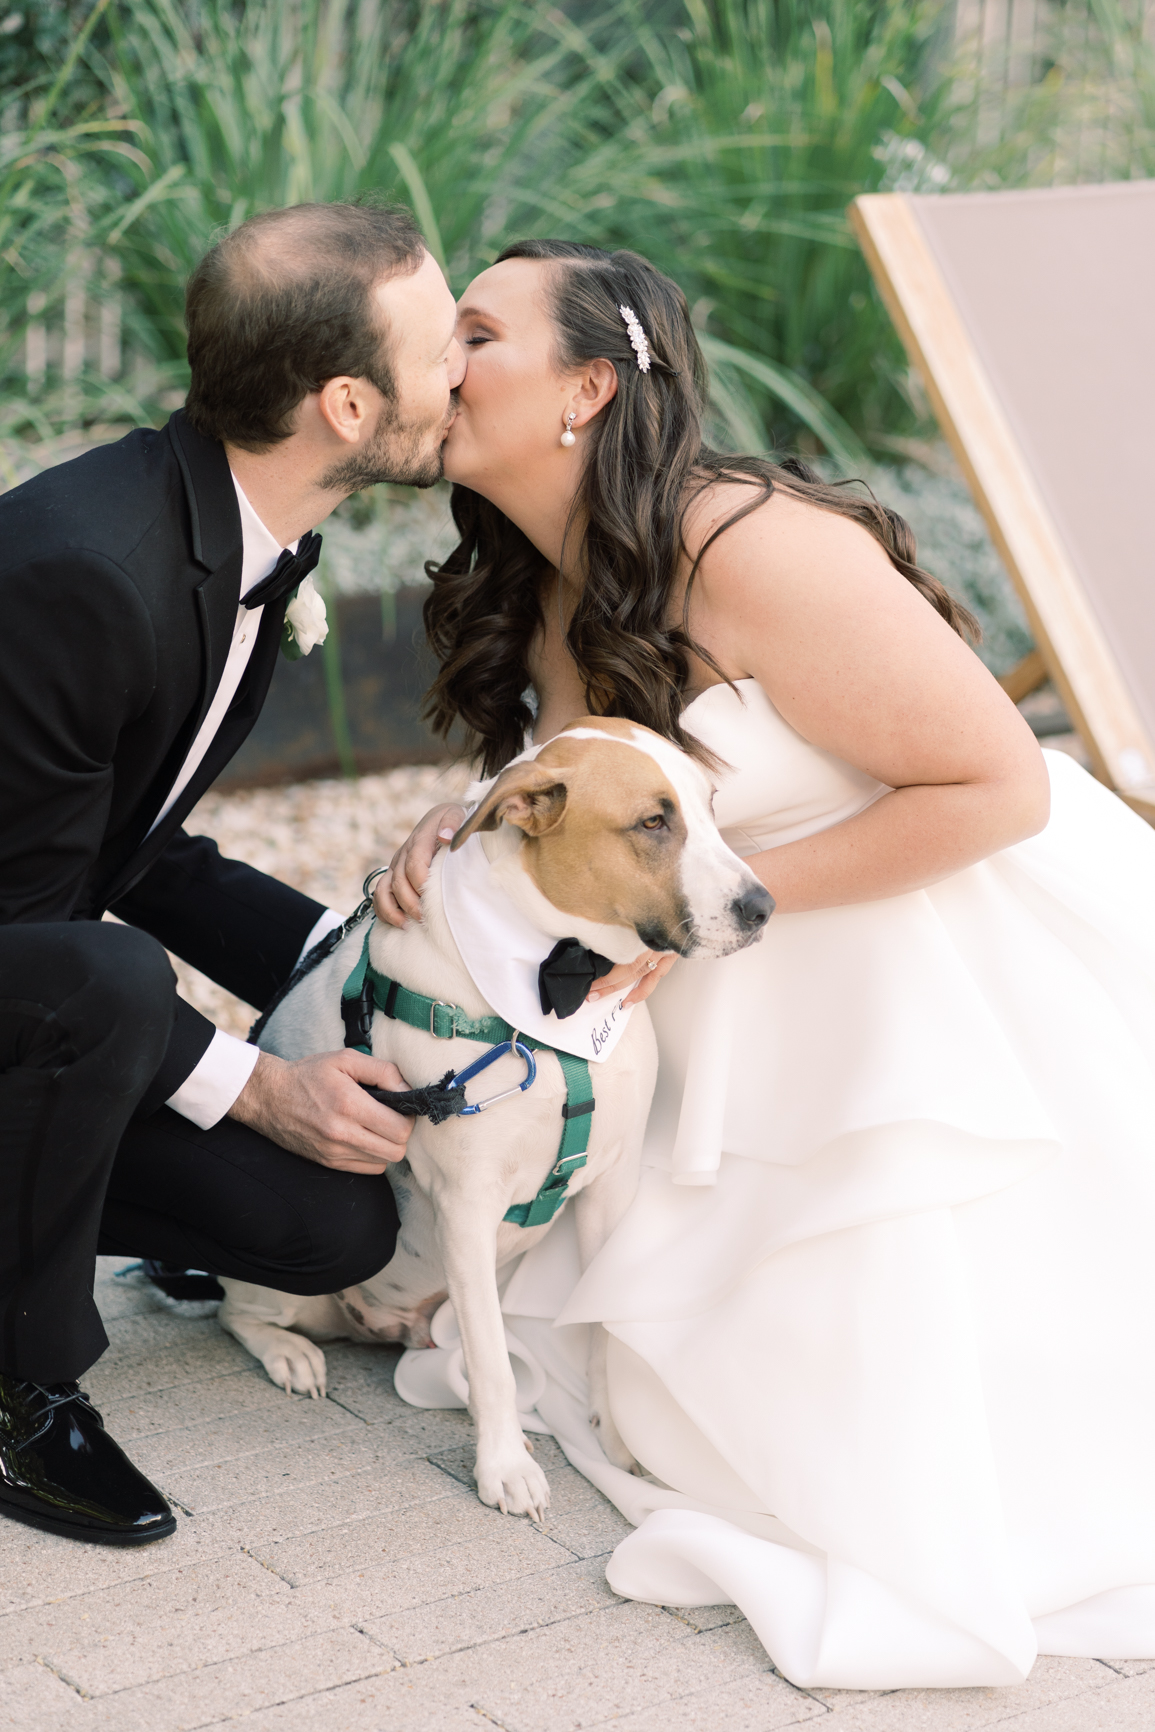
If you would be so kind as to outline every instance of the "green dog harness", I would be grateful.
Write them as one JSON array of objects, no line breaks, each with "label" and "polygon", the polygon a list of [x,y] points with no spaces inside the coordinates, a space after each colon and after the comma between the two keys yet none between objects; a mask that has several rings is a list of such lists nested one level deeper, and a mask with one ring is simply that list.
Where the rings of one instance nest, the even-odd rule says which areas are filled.
[{"label": "green dog harness", "polygon": [[586,1164],[594,1101],[588,1061],[521,1034],[500,1017],[470,1018],[460,1007],[419,994],[373,968],[369,960],[369,938],[374,922],[370,920],[358,961],[343,986],[341,1008],[346,1030],[345,1045],[370,1055],[372,1018],[375,1011],[443,1040],[468,1039],[499,1046],[511,1043],[537,1051],[553,1052],[560,1064],[568,1093],[562,1109],[563,1125],[557,1160],[535,1197],[528,1203],[516,1204],[506,1211],[504,1221],[526,1228],[550,1223],[564,1203],[572,1176]]}]

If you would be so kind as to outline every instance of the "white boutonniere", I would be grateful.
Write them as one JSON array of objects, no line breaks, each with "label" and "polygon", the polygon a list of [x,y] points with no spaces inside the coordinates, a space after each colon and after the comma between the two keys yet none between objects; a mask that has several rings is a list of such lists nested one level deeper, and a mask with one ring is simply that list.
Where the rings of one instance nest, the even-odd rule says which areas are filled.
[{"label": "white boutonniere", "polygon": [[284,635],[281,645],[282,653],[292,661],[308,655],[314,646],[324,643],[329,631],[325,604],[310,575],[305,577],[294,593],[286,609],[284,624]]}]

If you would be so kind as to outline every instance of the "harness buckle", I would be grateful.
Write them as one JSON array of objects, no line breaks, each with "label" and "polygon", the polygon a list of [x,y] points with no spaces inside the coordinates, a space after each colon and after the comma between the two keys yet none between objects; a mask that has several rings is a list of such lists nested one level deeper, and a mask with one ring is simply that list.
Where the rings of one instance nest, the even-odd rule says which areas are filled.
[{"label": "harness buckle", "polygon": [[[432,1037],[438,1039],[451,1039],[456,1038],[458,1006],[444,1001],[433,1001],[430,1008],[429,1023],[429,1032]],[[450,1028],[448,1033],[440,1033],[436,1026],[436,1012],[440,1009],[449,1013]]]}]

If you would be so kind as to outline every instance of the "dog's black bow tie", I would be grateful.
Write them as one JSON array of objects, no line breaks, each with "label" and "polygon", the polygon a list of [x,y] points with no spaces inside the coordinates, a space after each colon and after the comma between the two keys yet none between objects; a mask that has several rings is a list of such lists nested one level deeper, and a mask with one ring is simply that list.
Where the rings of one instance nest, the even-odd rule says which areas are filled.
[{"label": "dog's black bow tie", "polygon": [[295,554],[287,550],[282,552],[273,571],[243,596],[241,605],[249,610],[277,601],[294,590],[316,567],[319,561],[322,543],[322,537],[314,532],[306,532],[300,539]]},{"label": "dog's black bow tie", "polygon": [[610,972],[614,965],[610,960],[584,946],[574,937],[559,941],[539,968],[539,994],[543,1014],[554,1011],[560,1020],[575,1013],[584,1001],[594,981]]}]

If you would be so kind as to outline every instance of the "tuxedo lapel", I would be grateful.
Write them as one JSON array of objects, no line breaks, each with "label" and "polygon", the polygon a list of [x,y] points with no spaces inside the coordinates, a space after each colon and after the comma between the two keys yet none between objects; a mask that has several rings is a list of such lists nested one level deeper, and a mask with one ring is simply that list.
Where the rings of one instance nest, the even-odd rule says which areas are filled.
[{"label": "tuxedo lapel", "polygon": [[195,591],[203,661],[199,704],[184,746],[190,745],[205,717],[225,667],[239,604],[243,551],[243,538],[236,492],[222,446],[195,433],[181,413],[172,418],[167,428],[185,485],[193,556],[208,572]]},{"label": "tuxedo lapel", "polygon": [[[161,821],[140,841],[104,897],[106,906],[128,892],[153,865],[203,794],[208,790],[251,731],[263,705],[274,672],[283,629],[286,600],[265,606],[257,640],[236,694],[194,775]],[[167,794],[171,779],[152,808],[153,814]]]},{"label": "tuxedo lapel", "polygon": [[237,557],[237,591],[234,604],[239,600],[240,558],[242,539],[239,506],[223,446],[196,433],[181,410],[170,418],[165,430],[170,440],[184,480],[190,523],[191,548],[194,558],[209,571],[215,572],[235,553]]},{"label": "tuxedo lapel", "polygon": [[256,642],[237,691],[201,762],[173,806],[149,838],[150,861],[161,851],[195,805],[232,758],[251,730],[264,703],[276,664],[287,602],[283,599],[264,608]]},{"label": "tuxedo lapel", "polygon": [[[200,674],[196,706],[178,735],[118,851],[119,860],[100,895],[105,905],[120,897],[147,871],[207,785],[202,775],[210,759],[216,759],[212,747],[180,799],[155,829],[150,828],[169,793],[210,706],[226,665],[239,603],[244,542],[236,494],[223,446],[194,432],[182,412],[175,413],[165,428],[183,481],[191,555],[205,573],[192,592],[200,643]],[[244,681],[230,710],[231,716],[249,681]],[[255,661],[261,640],[254,648]]]}]

